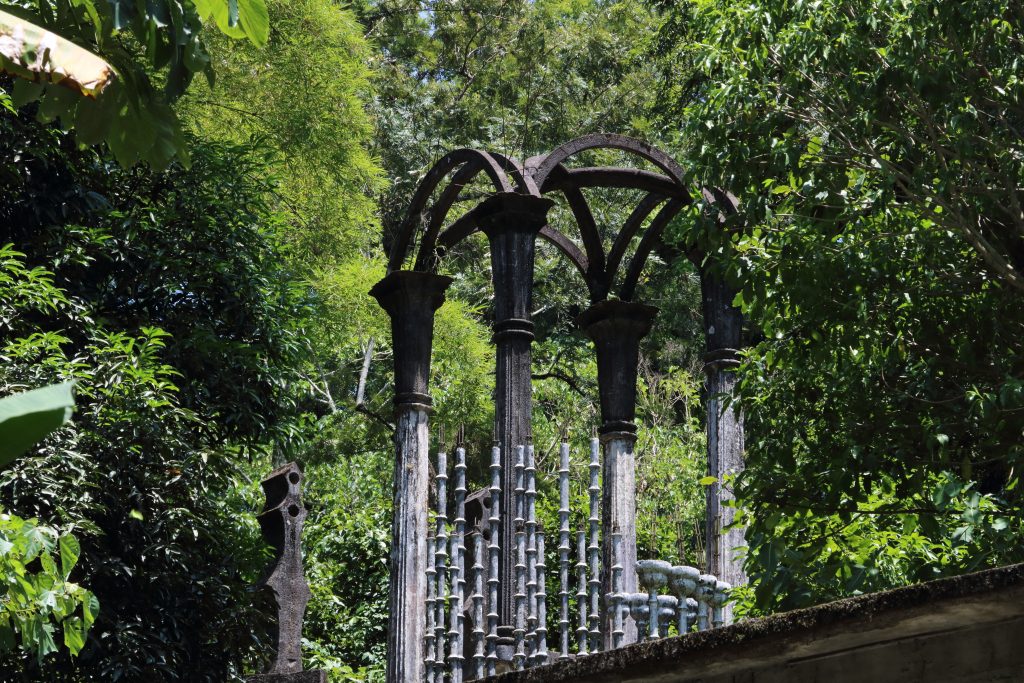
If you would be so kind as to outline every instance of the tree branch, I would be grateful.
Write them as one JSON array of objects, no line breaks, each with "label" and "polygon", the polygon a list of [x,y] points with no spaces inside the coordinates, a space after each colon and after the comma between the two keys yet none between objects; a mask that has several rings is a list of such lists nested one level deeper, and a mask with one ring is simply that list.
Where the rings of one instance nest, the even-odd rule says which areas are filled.
[{"label": "tree branch", "polygon": [[531,375],[531,379],[541,380],[548,379],[557,379],[566,383],[571,389],[582,397],[586,398],[588,395],[579,386],[576,381],[566,375],[555,371],[540,373]]}]

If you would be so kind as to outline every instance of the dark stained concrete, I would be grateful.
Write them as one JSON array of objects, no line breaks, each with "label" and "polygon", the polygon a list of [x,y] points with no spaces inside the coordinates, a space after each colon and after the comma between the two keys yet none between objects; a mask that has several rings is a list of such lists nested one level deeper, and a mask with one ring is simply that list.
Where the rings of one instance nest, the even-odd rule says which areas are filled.
[{"label": "dark stained concrete", "polygon": [[325,671],[317,670],[294,673],[282,674],[265,674],[249,677],[246,683],[327,683],[327,675]]},{"label": "dark stained concrete", "polygon": [[505,674],[488,679],[490,683],[622,682],[685,683],[1024,683],[1024,564],[1020,564],[838,601],[806,609],[742,622],[726,628],[629,646],[622,649],[528,671]]}]

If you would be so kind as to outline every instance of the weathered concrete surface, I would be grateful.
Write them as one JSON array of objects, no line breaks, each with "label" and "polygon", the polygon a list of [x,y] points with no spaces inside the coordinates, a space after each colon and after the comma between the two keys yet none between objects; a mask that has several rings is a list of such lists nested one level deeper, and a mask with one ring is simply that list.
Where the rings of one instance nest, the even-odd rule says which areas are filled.
[{"label": "weathered concrete surface", "polygon": [[[706,542],[707,554],[706,568],[709,573],[733,586],[740,586],[747,582],[740,550],[745,548],[745,528],[734,524],[737,508],[728,504],[734,497],[730,480],[743,471],[745,446],[743,416],[726,398],[734,395],[737,379],[735,368],[738,364],[738,351],[742,343],[743,317],[741,311],[732,305],[736,293],[713,268],[705,267],[701,273],[701,279],[707,351],[705,355],[707,418],[707,450],[709,474],[718,481],[707,488]],[[725,606],[726,624],[731,621],[731,607]]]},{"label": "weathered concrete surface", "polygon": [[247,683],[327,683],[327,675],[325,671],[318,670],[286,674],[267,674],[252,676],[247,679]]},{"label": "weathered concrete surface", "polygon": [[301,499],[303,475],[301,467],[293,461],[277,469],[261,482],[266,498],[265,506],[258,519],[265,540],[274,548],[275,556],[259,584],[262,588],[271,590],[276,605],[277,617],[275,624],[275,653],[267,673],[247,678],[247,683],[326,683],[326,673],[321,670],[302,672],[301,645],[304,612],[310,596],[310,591],[303,572],[301,537],[303,524],[307,514]]},{"label": "weathered concrete surface", "polygon": [[531,413],[531,350],[534,333],[531,318],[536,237],[547,222],[547,213],[554,204],[553,200],[503,191],[484,200],[474,211],[480,230],[486,234],[491,250],[492,275],[494,284],[494,341],[496,349],[495,410],[495,438],[501,449],[503,498],[500,512],[499,621],[503,636],[510,636],[514,613],[514,561],[511,551],[515,530],[515,500],[511,493],[515,488],[513,455],[517,447],[532,442]]},{"label": "weathered concrete surface", "polygon": [[1021,564],[839,601],[806,609],[744,622],[715,630],[640,644],[572,661],[491,678],[492,683],[554,683],[558,682],[617,683],[971,683],[1024,681],[1024,564]]},{"label": "weathered concrete surface", "polygon": [[392,544],[389,555],[388,640],[387,681],[393,683],[422,680],[424,675],[424,638],[426,626],[427,566],[427,541],[429,486],[428,452],[429,448],[428,408],[401,404],[396,412],[396,459],[394,469],[394,508],[392,530]]},{"label": "weathered concrete surface", "polygon": [[[651,331],[658,309],[636,302],[606,300],[594,304],[576,320],[593,342],[597,361],[602,424],[600,430],[603,447],[602,538],[607,541],[602,544],[601,603],[603,644],[606,649],[611,648],[613,623],[611,613],[605,607],[605,596],[612,592],[610,568],[612,564],[610,537],[615,532],[621,533],[622,555],[620,562],[624,568],[621,591],[631,593],[637,592],[636,561],[636,488],[634,447],[637,429],[635,424],[636,394],[640,341]],[[637,642],[636,628],[631,620],[624,624],[623,643],[628,644]]]},{"label": "weathered concrete surface", "polygon": [[[612,552],[611,536],[614,531],[620,533],[622,539],[619,563],[623,566],[622,581],[619,592],[634,593],[638,591],[638,582],[635,568],[637,560],[636,535],[636,491],[634,446],[636,438],[635,434],[619,432],[603,435],[604,459],[603,498],[602,505],[603,538],[608,542],[602,543],[602,575],[601,604],[603,645],[604,649],[611,649],[614,618],[603,597],[612,592]],[[627,620],[623,625],[623,644],[636,643],[638,639],[637,628],[632,620]]]},{"label": "weathered concrete surface", "polygon": [[426,615],[426,584],[429,482],[429,440],[428,419],[431,401],[428,393],[434,314],[444,301],[444,293],[452,280],[448,277],[424,272],[394,271],[376,284],[370,292],[391,317],[395,386],[395,415],[396,419],[392,533],[392,542],[389,558],[388,631],[386,679],[389,683],[404,683],[422,680],[424,675],[424,639]]},{"label": "weathered concrete surface", "polygon": [[311,593],[303,572],[301,540],[302,528],[307,513],[301,501],[302,469],[293,461],[277,469],[261,482],[266,498],[265,506],[258,518],[264,540],[274,548],[274,558],[259,583],[260,587],[271,591],[276,604],[275,639],[275,654],[267,674],[286,674],[302,672],[301,643],[303,616]]}]

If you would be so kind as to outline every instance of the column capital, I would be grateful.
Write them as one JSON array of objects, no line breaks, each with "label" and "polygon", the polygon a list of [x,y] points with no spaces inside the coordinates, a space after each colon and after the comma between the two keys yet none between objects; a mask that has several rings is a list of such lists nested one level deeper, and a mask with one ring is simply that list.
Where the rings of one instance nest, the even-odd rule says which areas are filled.
[{"label": "column capital", "polygon": [[474,211],[477,224],[482,232],[492,239],[498,234],[512,230],[537,234],[547,223],[547,213],[556,203],[549,198],[511,192],[503,192],[492,195],[480,203]]},{"label": "column capital", "polygon": [[551,199],[524,194],[506,192],[492,195],[479,204],[473,211],[478,227],[489,239],[495,298],[494,303],[494,342],[500,342],[505,339],[528,344],[534,339],[533,325],[530,319],[534,269],[536,235],[547,223],[547,212],[555,204]]},{"label": "column capital", "polygon": [[592,305],[577,318],[577,323],[594,343],[598,366],[598,376],[602,418],[601,434],[624,439],[626,434],[635,435],[637,428],[633,421],[635,417],[636,387],[640,340],[650,332],[659,309],[642,303],[613,300],[605,300]]},{"label": "column capital", "polygon": [[592,305],[579,316],[576,322],[587,334],[593,340],[609,338],[617,341],[624,335],[640,339],[648,334],[659,311],[656,307],[637,302],[616,300],[603,300]]},{"label": "column capital", "polygon": [[445,301],[445,291],[454,279],[450,277],[429,272],[401,270],[391,272],[373,286],[369,292],[390,315],[402,315],[410,309],[428,309],[432,312],[437,310]]},{"label": "column capital", "polygon": [[395,406],[430,407],[431,399],[428,393],[428,384],[433,333],[434,313],[444,303],[446,290],[452,281],[450,277],[427,272],[413,271],[396,271],[389,274],[370,289],[370,293],[391,318],[395,384]]}]

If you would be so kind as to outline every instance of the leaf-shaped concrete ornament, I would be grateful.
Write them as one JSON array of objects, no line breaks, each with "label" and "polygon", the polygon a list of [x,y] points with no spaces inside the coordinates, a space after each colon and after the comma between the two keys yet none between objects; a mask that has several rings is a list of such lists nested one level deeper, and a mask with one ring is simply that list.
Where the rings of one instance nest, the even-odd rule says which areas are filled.
[{"label": "leaf-shaped concrete ornament", "polygon": [[106,61],[76,44],[19,17],[0,11],[0,69],[29,80],[57,84],[68,87],[88,97],[97,97],[116,76],[113,67]]},{"label": "leaf-shaped concrete ornament", "polygon": [[70,419],[74,405],[71,382],[49,386],[17,394],[0,399],[0,467],[5,466],[46,436],[66,423]]}]

